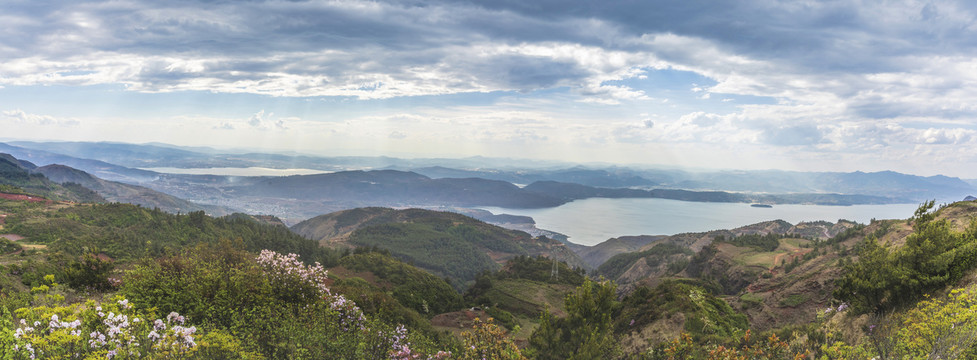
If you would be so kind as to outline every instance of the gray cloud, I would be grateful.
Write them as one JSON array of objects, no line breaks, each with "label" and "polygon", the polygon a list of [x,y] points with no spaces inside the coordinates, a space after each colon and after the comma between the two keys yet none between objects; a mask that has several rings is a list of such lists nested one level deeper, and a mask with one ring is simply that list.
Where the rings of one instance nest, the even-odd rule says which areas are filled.
[{"label": "gray cloud", "polygon": [[[843,138],[865,137],[877,144],[914,143],[939,145],[974,142],[973,136],[962,132],[913,132],[897,125],[904,121],[969,120],[977,111],[973,98],[977,84],[977,4],[963,1],[886,1],[871,4],[855,1],[794,2],[786,1],[635,1],[625,2],[549,0],[531,1],[504,0],[314,1],[136,1],[22,2],[7,4],[0,18],[0,85],[74,85],[123,84],[131,91],[154,92],[199,91],[303,97],[329,96],[368,99],[506,91],[524,94],[565,87],[576,101],[599,104],[639,103],[650,99],[638,85],[610,85],[658,69],[693,72],[715,82],[700,94],[756,95],[777,99],[776,105],[736,107],[732,116],[709,114],[710,108],[678,125],[670,125],[668,119],[611,130],[619,140],[638,143],[660,139],[652,134],[685,141],[719,139],[736,129],[738,142],[750,139],[777,146],[839,144]],[[290,120],[259,112],[238,127],[287,130]],[[880,122],[892,125],[883,128],[866,125]],[[532,139],[531,133],[512,137]]]}]

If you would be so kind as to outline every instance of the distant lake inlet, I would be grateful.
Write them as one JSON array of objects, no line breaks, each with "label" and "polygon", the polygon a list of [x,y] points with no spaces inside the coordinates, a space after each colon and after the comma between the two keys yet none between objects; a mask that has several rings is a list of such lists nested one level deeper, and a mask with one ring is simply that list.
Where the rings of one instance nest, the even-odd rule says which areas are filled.
[{"label": "distant lake inlet", "polygon": [[843,219],[867,224],[871,219],[903,219],[911,217],[920,204],[855,205],[847,206],[804,205],[774,205],[770,208],[754,207],[745,203],[725,203],[695,202],[661,199],[625,199],[591,198],[571,202],[557,207],[538,209],[514,209],[494,207],[479,207],[495,214],[506,214],[530,216],[536,221],[536,227],[568,235],[569,241],[584,245],[595,245],[610,238],[632,235],[670,235],[689,232],[700,232],[722,229],[729,229],[761,222],[780,219],[794,224],[821,220],[833,222]]}]

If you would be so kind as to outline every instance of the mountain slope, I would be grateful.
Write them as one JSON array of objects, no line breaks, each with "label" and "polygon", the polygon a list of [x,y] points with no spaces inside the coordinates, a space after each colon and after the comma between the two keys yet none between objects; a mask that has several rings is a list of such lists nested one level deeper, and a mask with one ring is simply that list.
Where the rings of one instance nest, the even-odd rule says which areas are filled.
[{"label": "mountain slope", "polygon": [[417,209],[398,210],[383,208],[360,208],[323,215],[302,222],[292,227],[293,231],[307,238],[320,241],[323,245],[374,246],[390,250],[393,255],[441,276],[449,276],[459,281],[456,286],[473,281],[478,273],[487,270],[495,270],[508,259],[521,255],[533,256],[542,255],[568,262],[571,266],[584,267],[584,262],[566,246],[558,241],[542,237],[534,238],[524,232],[509,230],[485,223],[460,214]]},{"label": "mountain slope", "polygon": [[610,239],[593,246],[576,245],[572,247],[577,254],[592,268],[597,268],[609,259],[617,254],[634,252],[655,241],[661,240],[668,237],[664,235],[642,235],[638,236],[624,236]]},{"label": "mountain slope", "polygon": [[105,202],[103,198],[93,191],[75,183],[59,184],[48,179],[42,174],[33,172],[37,167],[29,162],[19,160],[8,154],[0,153],[0,184],[16,187],[52,200],[82,202]]},{"label": "mountain slope", "polygon": [[416,173],[390,170],[378,170],[376,171],[347,171],[327,174],[299,175],[265,179],[252,185],[233,189],[236,193],[253,196],[315,200],[354,204],[361,206],[423,205],[460,206],[494,206],[524,208],[557,206],[563,202],[544,195],[526,193],[516,186],[507,182],[474,178],[458,179],[432,179]]},{"label": "mountain slope", "polygon": [[134,204],[150,208],[157,208],[170,213],[186,213],[203,210],[211,215],[218,216],[229,214],[228,210],[215,206],[197,204],[144,187],[100,179],[83,171],[62,165],[53,164],[36,168],[35,172],[43,174],[57,183],[74,183],[79,184],[95,191],[108,201]]},{"label": "mountain slope", "polygon": [[8,153],[20,159],[25,159],[37,164],[47,165],[54,164],[61,164],[85,171],[102,179],[132,183],[150,182],[161,174],[154,172],[124,167],[102,161],[75,157],[52,152],[40,149],[32,149],[0,143],[0,152]]}]

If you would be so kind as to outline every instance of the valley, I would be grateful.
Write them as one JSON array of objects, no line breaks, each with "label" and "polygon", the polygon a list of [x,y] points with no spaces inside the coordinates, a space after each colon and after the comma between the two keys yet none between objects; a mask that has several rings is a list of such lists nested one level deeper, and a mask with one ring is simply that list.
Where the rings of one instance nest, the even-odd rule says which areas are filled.
[{"label": "valley", "polygon": [[[254,268],[249,262],[292,253],[294,266],[322,266],[320,284],[355,308],[366,327],[406,326],[429,353],[492,345],[468,342],[471,331],[502,331],[501,341],[536,359],[568,350],[559,344],[593,345],[571,339],[577,326],[596,332],[612,354],[653,359],[681,345],[692,349],[744,345],[747,330],[788,341],[763,344],[791,353],[873,352],[863,346],[873,337],[858,325],[875,319],[866,313],[881,306],[894,310],[887,331],[905,331],[898,323],[924,293],[940,297],[952,288],[969,289],[976,271],[967,260],[977,246],[973,236],[977,207],[972,200],[935,206],[891,207],[909,220],[864,219],[796,221],[768,220],[716,230],[718,218],[750,223],[738,216],[748,211],[802,217],[813,214],[798,209],[821,209],[832,215],[890,205],[827,206],[776,204],[771,208],[750,207],[750,202],[693,202],[668,199],[614,198],[646,193],[633,189],[601,189],[578,184],[536,183],[521,187],[498,180],[437,178],[396,170],[356,171],[275,177],[157,174],[152,183],[176,193],[257,207],[238,213],[233,206],[206,205],[142,186],[105,180],[64,165],[39,166],[6,155],[2,161],[0,253],[0,304],[6,307],[29,307],[32,288],[85,298],[82,292],[125,295],[141,306],[155,306],[185,314],[207,331],[228,332],[227,322],[248,322],[250,317],[234,314],[246,298],[236,283],[210,278]],[[604,211],[582,208],[598,220],[622,216],[606,210],[628,208],[613,201],[648,202],[649,208],[634,207],[642,219],[661,217],[665,223],[676,223],[669,213],[711,229],[609,237],[590,246],[572,242],[577,231],[550,225],[541,213],[573,204],[603,203]],[[904,272],[906,279],[889,277],[877,286],[860,280],[868,261],[889,261],[906,256],[922,257],[930,267]],[[297,354],[254,336],[267,330],[245,326],[237,334],[244,347],[234,351],[274,357]],[[297,293],[268,290],[286,304],[314,304]],[[239,295],[210,298],[216,294],[182,281],[192,281]],[[304,219],[298,209],[340,209]],[[627,227],[604,220],[608,234],[621,234]],[[911,286],[913,297],[897,296],[899,286]],[[320,349],[324,355],[352,347],[339,345]],[[538,209],[519,208],[542,201],[555,207]],[[199,301],[220,304],[222,310],[194,305]],[[354,341],[382,341],[363,332]],[[872,300],[843,292],[855,287]],[[283,311],[278,305],[264,305],[263,311]],[[175,271],[188,273],[160,283]],[[278,217],[268,208],[297,217]],[[325,327],[315,333],[323,335],[337,330]],[[950,239],[933,248],[933,239]],[[520,205],[505,208],[478,204]]]}]

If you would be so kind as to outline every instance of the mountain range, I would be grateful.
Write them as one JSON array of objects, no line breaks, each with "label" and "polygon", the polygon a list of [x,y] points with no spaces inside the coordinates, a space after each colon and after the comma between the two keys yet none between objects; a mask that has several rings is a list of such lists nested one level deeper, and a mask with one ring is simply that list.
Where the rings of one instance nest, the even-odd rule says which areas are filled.
[{"label": "mountain range", "polygon": [[939,175],[921,176],[886,171],[870,172],[810,172],[771,170],[738,171],[697,171],[599,165],[588,165],[476,157],[461,159],[403,159],[387,157],[319,156],[299,154],[272,154],[241,150],[231,152],[205,148],[192,148],[161,144],[132,144],[76,142],[20,142],[0,143],[0,151],[43,165],[55,163],[71,166],[91,173],[104,179],[135,183],[150,181],[154,174],[137,168],[171,167],[185,168],[262,167],[280,169],[303,168],[327,172],[378,169],[409,171],[432,178],[479,178],[525,185],[541,181],[572,183],[601,188],[669,189],[764,194],[821,194],[864,195],[918,203],[925,200],[954,201],[975,193],[976,179],[961,179]]}]

